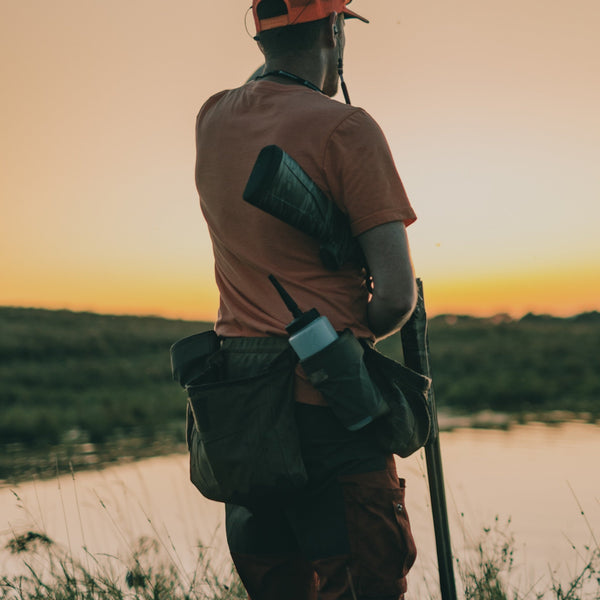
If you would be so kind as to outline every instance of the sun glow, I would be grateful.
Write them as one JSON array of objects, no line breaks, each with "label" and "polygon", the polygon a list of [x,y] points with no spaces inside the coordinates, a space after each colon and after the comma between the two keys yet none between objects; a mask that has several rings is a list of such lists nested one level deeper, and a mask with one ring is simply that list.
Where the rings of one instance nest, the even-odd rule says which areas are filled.
[{"label": "sun glow", "polygon": [[[183,0],[176,7],[149,0],[141,16],[136,3],[75,3],[71,0],[55,0],[50,3],[0,2],[0,70],[3,74],[0,117],[0,304],[88,310],[105,313],[151,314],[214,320],[218,304],[209,238],[201,217],[193,181],[195,115],[204,100],[217,91],[241,84],[260,63],[262,57],[244,28],[243,11],[235,2],[212,3],[211,27],[199,34],[198,23],[207,22],[204,3]],[[383,0],[363,6],[372,24],[347,23],[346,76],[353,101],[368,110],[382,126],[419,219],[408,231],[417,271],[424,280],[429,313],[509,314],[517,316],[530,311],[564,315],[600,308],[600,177],[600,87],[597,82],[597,27],[600,5],[596,0],[580,0],[575,15],[569,4],[511,0],[500,8],[469,0],[445,6]]]}]

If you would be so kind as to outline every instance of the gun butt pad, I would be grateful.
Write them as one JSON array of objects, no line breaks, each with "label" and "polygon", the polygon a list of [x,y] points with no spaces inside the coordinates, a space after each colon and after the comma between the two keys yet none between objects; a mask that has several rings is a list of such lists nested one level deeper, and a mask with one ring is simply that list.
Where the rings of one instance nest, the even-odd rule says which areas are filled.
[{"label": "gun butt pad", "polygon": [[274,144],[263,148],[258,156],[243,193],[243,199],[251,204],[256,206],[261,196],[265,195],[271,187],[274,178],[279,170],[283,156],[283,150]]}]

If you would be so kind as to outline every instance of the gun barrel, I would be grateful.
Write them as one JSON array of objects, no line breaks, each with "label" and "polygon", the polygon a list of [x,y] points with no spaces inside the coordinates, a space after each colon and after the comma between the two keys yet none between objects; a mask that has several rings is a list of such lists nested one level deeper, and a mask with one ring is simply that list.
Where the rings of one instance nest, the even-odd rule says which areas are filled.
[{"label": "gun barrel", "polygon": [[[446,497],[439,436],[439,428],[433,388],[433,383],[429,390],[428,398],[430,411],[432,416],[432,431],[425,450],[428,479],[435,535],[442,600],[457,600],[457,594],[454,573]],[[410,368],[430,377],[429,344],[427,329],[427,322],[422,281],[417,278],[418,299],[416,308],[408,322],[404,325],[401,331],[401,337],[405,364]]]}]

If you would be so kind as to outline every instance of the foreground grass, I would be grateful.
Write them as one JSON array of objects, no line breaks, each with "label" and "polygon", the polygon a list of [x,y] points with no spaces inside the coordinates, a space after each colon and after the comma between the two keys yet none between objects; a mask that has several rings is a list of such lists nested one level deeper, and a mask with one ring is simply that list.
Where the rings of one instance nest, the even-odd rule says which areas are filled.
[{"label": "foreground grass", "polygon": [[[86,566],[69,556],[43,534],[29,532],[11,539],[6,548],[12,553],[21,556],[25,574],[0,577],[0,600],[239,600],[248,598],[233,568],[224,576],[213,569],[208,553],[200,546],[196,570],[191,575],[183,572],[175,562],[162,559],[160,544],[153,540],[141,539],[130,557],[124,561],[115,557],[101,557],[87,556]],[[514,542],[511,535],[496,521],[493,527],[484,529],[482,536],[467,556],[456,560],[458,577],[459,597],[470,600],[600,600],[600,547],[588,548],[583,564],[567,583],[552,580],[545,590],[540,591],[538,586],[534,585],[525,590],[516,588],[511,579],[514,566]],[[429,599],[439,599],[439,592],[430,592]]]},{"label": "foreground grass", "polygon": [[6,547],[12,553],[22,556],[23,574],[15,576],[1,576],[0,581],[0,600],[227,600],[246,599],[246,594],[232,567],[227,575],[218,574],[213,568],[207,552],[200,546],[195,573],[187,574],[174,562],[164,558],[158,541],[142,538],[128,559],[124,560],[116,557],[84,555],[84,562],[77,561],[62,550],[45,535],[32,532],[13,538]]},{"label": "foreground grass", "polygon": [[571,573],[570,579],[562,581],[551,571],[549,576],[541,575],[535,582],[515,582],[515,561],[514,540],[510,530],[510,519],[505,525],[497,519],[492,527],[484,528],[481,538],[476,542],[468,555],[461,558],[456,558],[457,569],[461,582],[465,600],[600,600],[600,546],[596,543],[594,547],[586,546],[583,553],[573,546],[578,567]]}]

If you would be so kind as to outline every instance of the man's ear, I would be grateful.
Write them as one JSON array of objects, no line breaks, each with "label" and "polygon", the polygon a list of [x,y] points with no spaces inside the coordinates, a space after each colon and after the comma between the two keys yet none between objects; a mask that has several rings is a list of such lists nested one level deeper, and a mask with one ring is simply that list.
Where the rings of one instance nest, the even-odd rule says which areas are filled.
[{"label": "man's ear", "polygon": [[334,11],[329,15],[327,31],[327,41],[328,45],[332,48],[336,46],[338,42],[337,37],[339,33],[338,20],[338,13]]}]

